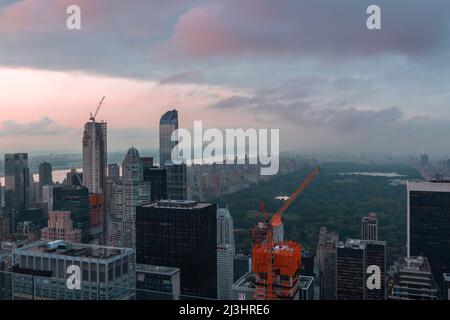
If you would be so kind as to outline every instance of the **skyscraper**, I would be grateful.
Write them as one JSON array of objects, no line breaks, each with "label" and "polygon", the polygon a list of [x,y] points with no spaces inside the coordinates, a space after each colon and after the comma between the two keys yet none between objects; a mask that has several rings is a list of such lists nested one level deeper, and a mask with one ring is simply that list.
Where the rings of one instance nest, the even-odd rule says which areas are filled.
[{"label": "skyscraper", "polygon": [[18,153],[14,154],[5,154],[5,191],[6,209],[13,209],[17,211],[22,210],[28,207],[30,203],[30,176],[28,164],[28,153]]},{"label": "skyscraper", "polygon": [[65,186],[61,186],[59,187],[54,187],[53,192],[53,209],[56,211],[69,211],[75,228],[80,229],[82,233],[82,243],[88,243],[91,239],[89,227],[89,193],[87,187]]},{"label": "skyscraper", "polygon": [[450,230],[450,183],[446,182],[413,182],[409,181],[407,184],[407,258],[414,256],[422,256],[427,257],[433,276],[441,291],[445,292],[445,283],[443,274],[450,272]]},{"label": "skyscraper", "polygon": [[106,239],[107,221],[104,198],[107,193],[107,122],[97,122],[94,120],[86,123],[85,125],[82,143],[83,149],[83,185],[88,188],[90,194],[101,195],[103,203],[101,204],[102,225],[100,226],[101,232],[95,236],[103,243]]},{"label": "skyscraper", "polygon": [[320,298],[323,300],[336,300],[336,278],[337,256],[337,247],[339,243],[339,235],[333,232],[328,232],[325,227],[321,227],[318,242],[314,268],[318,279],[318,284],[320,292]]},{"label": "skyscraper", "polygon": [[83,185],[87,187],[90,193],[101,194],[106,190],[107,178],[107,122],[87,122],[85,125],[82,144],[83,148]]},{"label": "skyscraper", "polygon": [[162,116],[160,120],[159,133],[159,144],[160,162],[160,166],[163,167],[169,162],[171,162],[171,154],[172,150],[177,143],[177,141],[172,141],[171,138],[173,132],[178,129],[178,113],[176,109],[168,111]]},{"label": "skyscraper", "polygon": [[146,204],[151,202],[151,183],[143,181],[143,168],[142,161],[136,148],[132,147],[128,151],[122,163],[122,181],[116,185],[112,206],[113,213],[112,218],[112,242],[113,246],[135,248],[136,226],[136,207],[142,205]]},{"label": "skyscraper", "polygon": [[233,296],[232,288],[234,281],[234,261],[235,251],[234,230],[232,217],[228,208],[218,208],[217,213],[217,291],[218,289],[217,298],[223,300],[232,300]]},{"label": "skyscraper", "polygon": [[152,193],[151,191],[152,197],[152,201],[168,199],[167,190],[167,168],[149,167],[144,166],[143,172],[144,176],[144,182],[151,182]]},{"label": "skyscraper", "polygon": [[49,162],[44,162],[39,165],[39,199],[42,200],[42,191],[44,186],[51,185],[53,184],[52,175],[52,166]]},{"label": "skyscraper", "polygon": [[373,212],[369,214],[369,215],[362,218],[361,229],[362,235],[362,239],[365,240],[378,240],[378,219],[377,214]]},{"label": "skyscraper", "polygon": [[[340,244],[337,249],[337,286],[336,295],[338,300],[382,300],[386,299],[386,246],[385,242],[380,241],[348,239],[345,243]],[[373,274],[368,272],[368,267],[375,266],[379,268],[380,274],[380,288],[369,288],[367,284],[368,277]]]},{"label": "skyscraper", "polygon": [[136,249],[137,263],[142,264],[174,267],[180,269],[181,283],[181,299],[194,296],[200,298],[217,298],[217,209],[215,204],[186,201],[173,201],[165,200],[138,207],[136,213]]},{"label": "skyscraper", "polygon": [[168,163],[165,167],[167,171],[167,195],[168,199],[173,200],[187,200],[187,168],[186,164],[174,164]]}]

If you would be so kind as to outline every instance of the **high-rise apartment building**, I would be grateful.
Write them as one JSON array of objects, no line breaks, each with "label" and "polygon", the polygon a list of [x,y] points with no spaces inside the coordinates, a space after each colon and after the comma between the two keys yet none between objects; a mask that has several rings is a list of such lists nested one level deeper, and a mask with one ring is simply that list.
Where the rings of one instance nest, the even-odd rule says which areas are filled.
[{"label": "high-rise apartment building", "polygon": [[427,258],[419,256],[420,257],[401,258],[396,261],[392,267],[390,273],[388,280],[388,299],[397,300],[438,300],[439,298],[438,288],[434,280]]},{"label": "high-rise apartment building", "polygon": [[[386,243],[381,241],[363,240],[348,239],[345,243],[340,244],[337,249],[337,293],[336,295],[338,300],[382,300],[386,299]],[[373,273],[370,267],[376,267],[379,271],[379,281],[380,285],[379,289],[375,287],[372,288],[367,285],[367,280]]]},{"label": "high-rise apartment building", "polygon": [[171,153],[174,146],[179,142],[171,140],[173,132],[178,129],[178,113],[176,109],[168,111],[162,116],[160,120],[159,131],[159,146],[160,162],[160,166],[163,167],[168,163],[171,163]]},{"label": "high-rise apartment building", "polygon": [[82,143],[83,151],[83,185],[88,188],[90,193],[101,194],[106,190],[107,178],[107,122],[88,122],[85,124]]},{"label": "high-rise apartment building", "polygon": [[39,199],[42,200],[43,194],[43,188],[44,186],[48,186],[53,184],[52,173],[52,166],[49,162],[44,162],[39,165]]},{"label": "high-rise apartment building", "polygon": [[218,294],[217,292],[218,299],[225,300],[232,300],[233,298],[232,288],[234,281],[234,261],[235,251],[234,230],[232,217],[228,208],[218,208],[217,213],[217,286]]},{"label": "high-rise apartment building", "polygon": [[28,153],[17,153],[13,154],[5,154],[5,191],[6,209],[13,209],[17,211],[22,210],[28,207],[30,203],[30,174],[28,164]]},{"label": "high-rise apartment building", "polygon": [[136,213],[136,253],[137,263],[142,264],[174,267],[180,269],[181,299],[190,297],[205,298],[217,298],[217,209],[215,204],[194,202],[195,201],[173,201],[165,200],[138,207]]},{"label": "high-rise apartment building", "polygon": [[376,213],[370,213],[369,215],[362,218],[361,227],[362,239],[365,240],[373,240],[377,241],[378,239],[378,218]]},{"label": "high-rise apartment building", "polygon": [[319,288],[321,300],[336,300],[336,279],[337,257],[337,249],[339,242],[339,234],[332,232],[328,232],[325,227],[321,227],[319,237],[315,260],[315,267],[314,267],[318,280],[317,284]]},{"label": "high-rise apartment building", "polygon": [[58,240],[63,240],[68,242],[77,243],[81,243],[81,230],[73,228],[73,222],[71,218],[71,213],[68,211],[51,211],[48,215],[48,227],[41,229],[41,239],[45,241],[50,242]]},{"label": "high-rise apartment building", "polygon": [[[12,269],[13,275],[12,295],[14,300],[120,300],[135,299],[135,270],[132,262],[134,254],[132,249],[70,243],[62,241],[50,242],[38,241],[13,250],[12,257],[14,264]],[[72,275],[74,270],[68,268],[72,266],[80,268],[80,289],[69,288],[67,284],[68,280],[68,269]]]},{"label": "high-rise apartment building", "polygon": [[112,205],[112,243],[114,246],[135,248],[136,239],[136,207],[146,204],[151,202],[151,182],[144,182],[143,175],[143,165],[137,149],[133,147],[129,149],[122,163],[122,179],[120,183],[116,184]]},{"label": "high-rise apartment building", "polygon": [[445,292],[445,281],[443,273],[450,273],[450,239],[450,182],[413,182],[409,181],[407,184],[407,257],[416,256],[422,256],[427,257],[433,276],[441,291]]}]

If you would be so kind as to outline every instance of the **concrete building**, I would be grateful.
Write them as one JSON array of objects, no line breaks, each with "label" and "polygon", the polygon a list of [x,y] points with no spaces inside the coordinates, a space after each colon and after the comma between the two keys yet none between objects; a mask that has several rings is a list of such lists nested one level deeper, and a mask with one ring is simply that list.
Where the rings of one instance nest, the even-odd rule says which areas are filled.
[{"label": "concrete building", "polygon": [[234,281],[234,264],[235,248],[234,233],[233,220],[230,212],[228,208],[218,208],[217,211],[217,279],[218,299],[225,300],[232,300],[232,288]]},{"label": "concrete building", "polygon": [[82,145],[83,153],[83,185],[88,188],[90,193],[101,194],[105,192],[107,180],[107,122],[86,122],[84,129]]},{"label": "concrete building", "polygon": [[71,213],[68,211],[50,211],[48,218],[48,227],[41,229],[41,239],[45,241],[50,242],[58,240],[63,240],[68,242],[77,243],[81,243],[81,230],[73,227],[73,222],[71,219]]},{"label": "concrete building", "polygon": [[187,168],[186,164],[176,164],[166,163],[165,168],[167,171],[167,195],[168,199],[173,200],[187,200]]},{"label": "concrete building", "polygon": [[143,165],[137,149],[133,147],[129,149],[122,164],[122,181],[115,186],[115,191],[113,195],[112,208],[112,245],[122,247],[135,248],[136,238],[136,207],[146,204],[151,203],[151,183],[143,181]]},{"label": "concrete building", "polygon": [[361,226],[361,230],[362,240],[373,240],[377,241],[378,239],[378,218],[376,213],[371,213],[367,216],[362,218]]},{"label": "concrete building", "polygon": [[[14,250],[12,254],[13,268],[12,296],[14,300],[120,300],[135,299],[135,270],[132,263],[134,252],[130,249],[69,243],[62,241],[49,243],[42,241],[38,241]],[[80,270],[80,289],[68,287],[69,278],[73,273],[72,268]]]},{"label": "concrete building", "polygon": [[439,298],[438,288],[434,280],[427,258],[419,256],[420,257],[400,258],[395,262],[391,269],[388,281],[388,298],[394,300],[438,300]]},{"label": "concrete building", "polygon": [[180,294],[180,270],[177,268],[139,264],[136,267],[136,300],[179,300]]},{"label": "concrete building", "polygon": [[336,300],[336,287],[337,253],[337,249],[339,242],[339,235],[333,232],[328,232],[325,227],[321,227],[320,231],[315,260],[315,273],[318,280],[317,283],[321,300]]}]

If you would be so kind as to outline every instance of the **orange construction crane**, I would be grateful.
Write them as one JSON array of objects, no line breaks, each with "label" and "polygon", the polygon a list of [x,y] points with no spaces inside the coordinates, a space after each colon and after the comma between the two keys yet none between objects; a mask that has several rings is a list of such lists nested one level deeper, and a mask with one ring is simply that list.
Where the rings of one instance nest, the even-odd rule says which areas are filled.
[{"label": "orange construction crane", "polygon": [[313,180],[320,171],[320,167],[316,167],[292,194],[289,199],[285,202],[281,208],[277,210],[270,221],[264,203],[260,204],[259,213],[262,213],[264,217],[264,222],[258,222],[257,226],[251,230],[251,235],[254,245],[252,250],[253,262],[253,270],[257,275],[257,285],[255,295],[255,299],[273,300],[277,298],[277,294],[274,287],[274,279],[276,275],[274,272],[274,266],[279,269],[282,268],[287,271],[289,277],[295,276],[295,271],[299,269],[301,261],[301,246],[291,241],[277,244],[277,248],[274,248],[273,233],[273,229],[277,227],[281,224],[281,216]]}]

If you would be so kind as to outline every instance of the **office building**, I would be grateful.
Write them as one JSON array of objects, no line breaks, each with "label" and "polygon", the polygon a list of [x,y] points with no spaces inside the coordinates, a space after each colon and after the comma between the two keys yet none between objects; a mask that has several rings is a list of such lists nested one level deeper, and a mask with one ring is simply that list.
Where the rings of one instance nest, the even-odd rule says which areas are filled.
[{"label": "office building", "polygon": [[228,208],[218,208],[217,213],[217,287],[218,291],[217,296],[219,300],[232,300],[232,288],[234,281],[234,261],[235,251],[234,230],[232,217]]},{"label": "office building", "polygon": [[136,267],[136,300],[179,300],[180,294],[180,270],[177,268],[138,264]]},{"label": "office building", "polygon": [[377,241],[378,239],[378,218],[376,213],[371,213],[367,216],[362,218],[361,228],[362,236],[362,240],[373,240]]},{"label": "office building", "polygon": [[167,168],[149,167],[144,165],[143,170],[144,182],[150,182],[151,184],[152,191],[151,193],[152,201],[164,200],[168,198],[167,191]]},{"label": "office building", "polygon": [[450,182],[413,182],[409,181],[407,184],[407,257],[414,256],[422,256],[427,257],[433,276],[441,291],[445,292],[445,282],[443,274],[450,272],[450,254],[447,254],[450,250]]},{"label": "office building", "polygon": [[320,231],[315,260],[315,265],[314,269],[318,279],[317,284],[319,288],[320,296],[320,300],[336,300],[336,279],[337,257],[337,249],[339,242],[339,235],[333,232],[328,232],[325,227],[321,227]]},{"label": "office building", "polygon": [[73,227],[73,222],[71,219],[71,213],[68,211],[50,211],[48,217],[48,227],[41,229],[41,240],[45,241],[50,242],[58,240],[63,240],[68,242],[77,243],[81,243],[81,230]]},{"label": "office building", "polygon": [[113,211],[112,224],[112,245],[117,246],[135,248],[136,238],[136,207],[146,204],[151,202],[151,183],[143,181],[143,166],[137,149],[133,147],[129,149],[122,164],[122,181],[115,186],[115,192],[113,196],[112,211]]},{"label": "office building", "polygon": [[91,239],[89,224],[89,192],[86,187],[66,186],[59,186],[53,188],[53,207],[55,211],[69,211],[75,228],[81,230],[83,243],[89,243]]},{"label": "office building", "polygon": [[181,280],[180,285],[182,297],[217,298],[217,209],[215,204],[186,201],[175,201],[165,200],[138,207],[136,213],[136,247],[137,263],[142,264],[165,266],[179,268]]},{"label": "office building", "polygon": [[391,268],[388,280],[388,299],[397,300],[438,300],[439,298],[438,288],[434,280],[427,258],[419,256],[420,257],[401,258],[394,262],[394,264]]},{"label": "office building", "polygon": [[6,208],[18,211],[28,208],[30,204],[30,174],[28,164],[28,153],[16,153],[14,154],[5,154],[5,194]]},{"label": "office building", "polygon": [[83,185],[89,189],[89,193],[102,194],[106,191],[107,177],[107,122],[86,122],[84,129],[82,145],[83,153]]},{"label": "office building", "polygon": [[[120,300],[135,299],[135,270],[132,263],[134,252],[130,249],[70,243],[62,241],[48,242],[38,241],[13,250],[13,283],[12,294],[14,300]],[[70,289],[67,284],[68,276],[68,268],[73,265],[80,268],[80,289]]]},{"label": "office building", "polygon": [[44,162],[39,165],[39,199],[41,199],[42,201],[43,195],[43,187],[46,186],[50,186],[53,184],[52,173],[52,166],[49,162]]},{"label": "office building", "polygon": [[[345,243],[341,243],[337,249],[337,300],[382,300],[386,299],[386,246],[385,242],[379,241],[362,240],[348,239]],[[367,284],[367,280],[373,273],[368,273],[370,265],[378,267],[380,272],[379,276],[380,288],[369,288]]]},{"label": "office building", "polygon": [[171,163],[171,154],[172,150],[179,141],[173,141],[171,140],[173,132],[178,129],[178,113],[175,109],[165,113],[160,119],[159,132],[159,144],[160,162],[160,166],[163,167],[168,163]]},{"label": "office building", "polygon": [[165,168],[167,169],[167,191],[168,199],[173,200],[187,200],[187,168],[186,164],[166,164]]},{"label": "office building", "polygon": [[53,186],[51,185],[44,185],[42,189],[42,203],[46,205],[47,207],[47,212],[53,210]]}]

